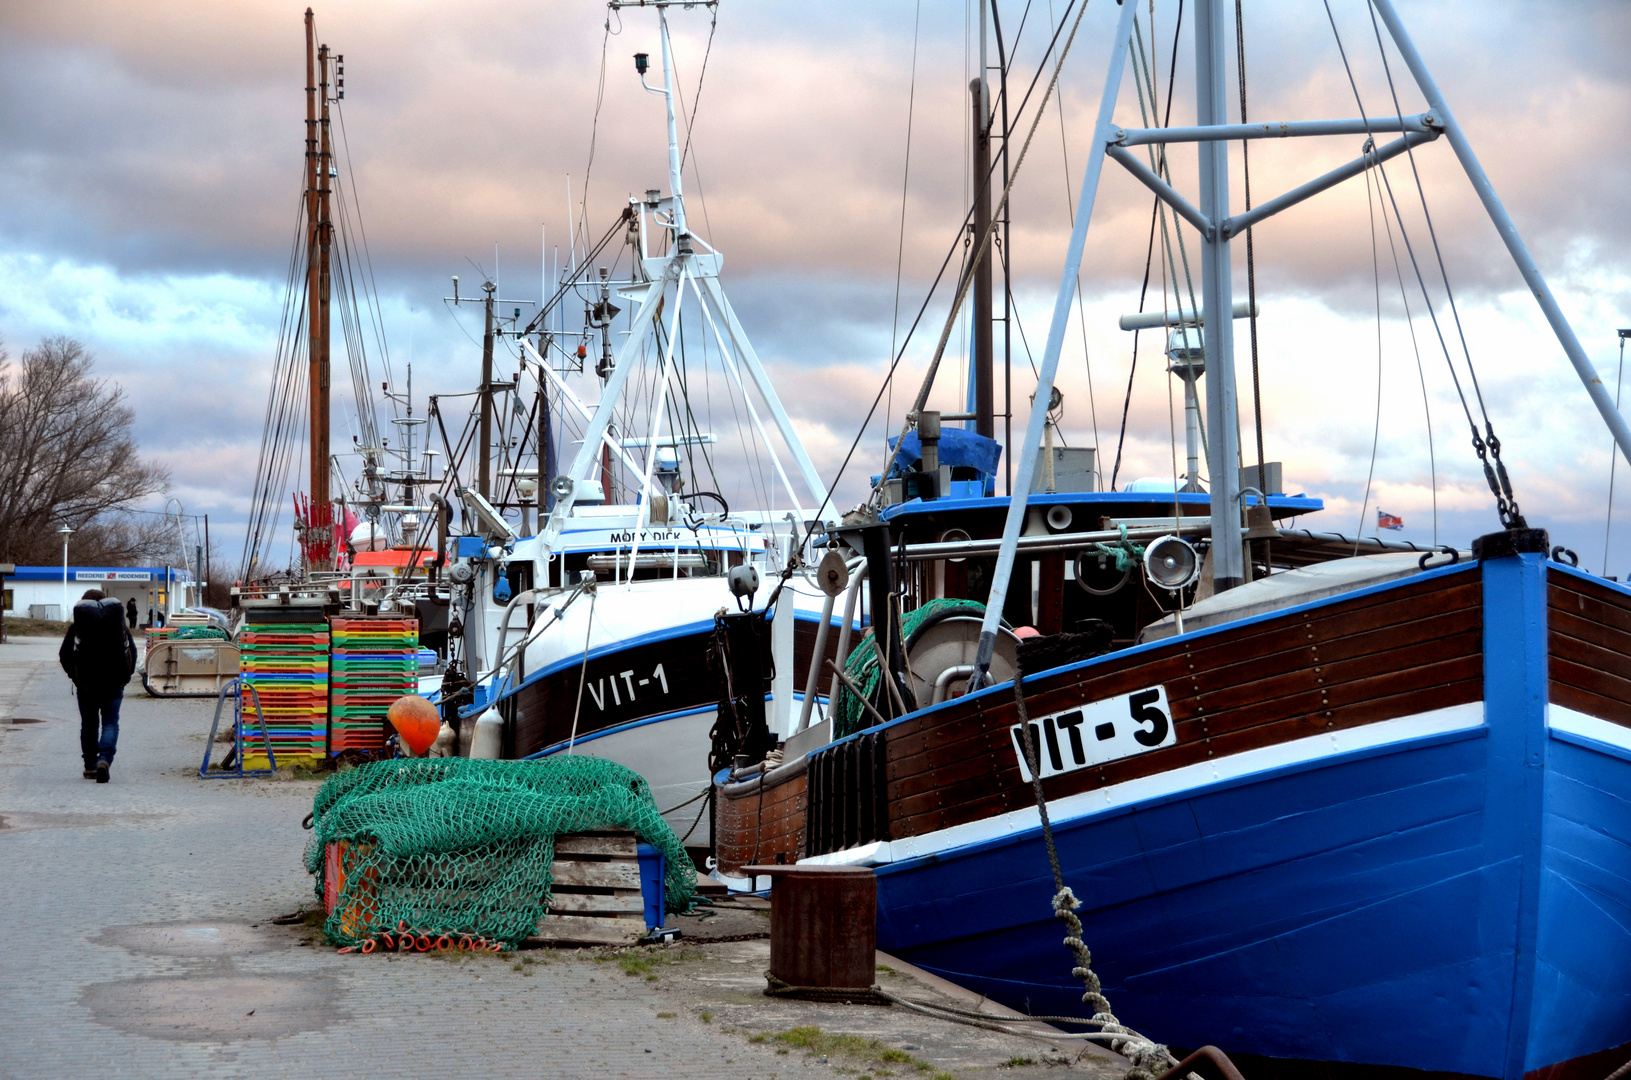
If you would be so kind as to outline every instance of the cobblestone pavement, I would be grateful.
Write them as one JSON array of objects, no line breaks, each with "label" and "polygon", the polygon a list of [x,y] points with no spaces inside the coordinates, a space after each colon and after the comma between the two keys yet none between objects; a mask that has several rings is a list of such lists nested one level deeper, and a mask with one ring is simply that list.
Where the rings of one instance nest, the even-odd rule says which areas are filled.
[{"label": "cobblestone pavement", "polygon": [[863,1035],[918,1050],[940,1038],[950,1068],[992,1067],[1019,1053],[1043,1056],[1047,1048],[902,1015],[894,1031],[876,1015],[906,1010],[815,1008],[807,1014],[784,1002],[750,1015],[767,950],[763,942],[719,945],[706,966],[684,963],[628,972],[612,956],[531,951],[518,957],[338,956],[307,928],[273,926],[270,917],[315,901],[300,859],[307,834],[299,827],[317,784],[290,780],[201,780],[196,775],[214,702],[151,699],[135,686],[124,702],[117,760],[107,786],[81,779],[76,706],[49,639],[16,639],[0,646],[0,880],[9,939],[0,974],[0,1077],[385,1077],[426,1075],[520,1077],[826,1077],[880,1070],[863,1062],[749,1041],[746,1032],[814,1023]]}]

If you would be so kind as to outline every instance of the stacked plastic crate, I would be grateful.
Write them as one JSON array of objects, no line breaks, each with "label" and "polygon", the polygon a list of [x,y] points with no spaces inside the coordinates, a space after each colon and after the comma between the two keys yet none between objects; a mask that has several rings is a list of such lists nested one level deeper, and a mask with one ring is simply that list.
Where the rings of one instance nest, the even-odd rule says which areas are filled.
[{"label": "stacked plastic crate", "polygon": [[[329,632],[325,621],[251,622],[245,625],[239,636],[241,681],[256,690],[274,753],[280,766],[320,761],[323,756],[329,693]],[[265,754],[257,748],[246,751],[245,768],[266,768]],[[246,691],[243,704],[246,724],[254,724],[253,700]]]},{"label": "stacked plastic crate", "polygon": [[391,704],[404,695],[416,693],[418,677],[418,623],[416,619],[361,618],[331,618],[331,637],[328,751],[331,756],[350,750],[373,752],[383,748],[388,732],[386,714]]}]

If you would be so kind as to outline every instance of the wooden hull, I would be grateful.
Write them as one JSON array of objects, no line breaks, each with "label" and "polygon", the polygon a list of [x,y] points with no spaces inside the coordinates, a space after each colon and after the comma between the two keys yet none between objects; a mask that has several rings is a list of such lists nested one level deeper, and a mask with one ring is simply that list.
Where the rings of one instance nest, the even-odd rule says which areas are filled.
[{"label": "wooden hull", "polygon": [[[1038,723],[1046,794],[1066,881],[1083,900],[1086,937],[1117,1014],[1160,1040],[1270,1058],[1505,1077],[1605,1074],[1595,1058],[1631,1041],[1631,591],[1525,556],[1448,569],[1046,672],[1025,681],[1028,715]],[[1048,906],[1052,885],[1031,789],[1015,752],[1013,687],[1006,684],[864,733],[884,768],[869,773],[865,754],[835,744],[809,755],[802,791],[756,793],[765,813],[725,812],[750,801],[729,787],[718,790],[721,868],[756,841],[758,862],[798,858],[875,864],[879,878],[879,946],[1020,1009],[1054,1013],[1079,1010],[1081,993]],[[1073,736],[1092,730],[1095,704],[1161,689],[1172,731],[1160,744],[1079,767]],[[869,784],[882,785],[882,814],[868,826]],[[1411,1037],[1389,1037],[1380,1018],[1402,1021]]]}]

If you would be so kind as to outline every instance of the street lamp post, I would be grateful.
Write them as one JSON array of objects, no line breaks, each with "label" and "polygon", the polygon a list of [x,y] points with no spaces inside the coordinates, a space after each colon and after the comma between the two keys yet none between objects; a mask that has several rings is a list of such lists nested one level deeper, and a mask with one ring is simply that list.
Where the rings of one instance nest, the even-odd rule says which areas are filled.
[{"label": "street lamp post", "polygon": [[65,524],[58,530],[63,538],[63,560],[62,613],[65,620],[69,619],[70,610],[68,600],[68,553],[69,539],[74,530]]}]

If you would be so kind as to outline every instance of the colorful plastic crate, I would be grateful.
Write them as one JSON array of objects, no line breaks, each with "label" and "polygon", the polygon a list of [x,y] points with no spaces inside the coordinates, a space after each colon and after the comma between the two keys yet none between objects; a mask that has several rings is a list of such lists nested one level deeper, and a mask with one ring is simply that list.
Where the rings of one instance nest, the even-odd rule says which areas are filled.
[{"label": "colorful plastic crate", "polygon": [[[327,624],[320,622],[291,622],[283,623],[251,623],[239,635],[241,680],[256,691],[274,752],[280,765],[320,760],[325,751],[329,685]],[[246,753],[246,767],[265,766],[264,752],[257,752],[252,742]]]},{"label": "colorful plastic crate", "polygon": [[389,729],[385,718],[390,705],[402,696],[416,692],[418,668],[418,624],[416,619],[384,618],[335,618],[330,619],[328,753],[335,754],[348,750],[376,751],[383,748]]}]

